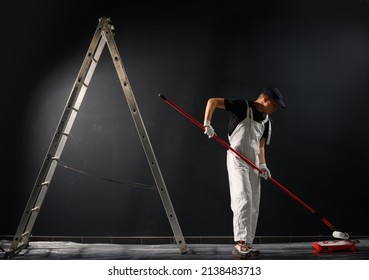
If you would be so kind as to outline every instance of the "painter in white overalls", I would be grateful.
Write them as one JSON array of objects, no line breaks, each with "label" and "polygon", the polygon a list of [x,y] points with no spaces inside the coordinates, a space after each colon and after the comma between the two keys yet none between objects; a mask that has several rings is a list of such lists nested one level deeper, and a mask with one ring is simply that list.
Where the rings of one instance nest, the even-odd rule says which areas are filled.
[{"label": "painter in white overalls", "polygon": [[[234,241],[244,240],[247,243],[252,244],[256,230],[259,211],[260,197],[261,189],[259,172],[230,150],[227,150],[227,168],[228,172],[231,201],[231,208],[233,212],[233,217]],[[263,121],[258,122],[253,119],[253,111],[247,101],[247,109],[246,118],[238,124],[232,133],[229,137],[230,146],[247,158],[257,166],[259,166],[259,158],[260,142],[265,130],[266,123],[269,122],[268,129],[268,135],[267,144],[269,144],[271,133],[271,125],[267,114]]]}]

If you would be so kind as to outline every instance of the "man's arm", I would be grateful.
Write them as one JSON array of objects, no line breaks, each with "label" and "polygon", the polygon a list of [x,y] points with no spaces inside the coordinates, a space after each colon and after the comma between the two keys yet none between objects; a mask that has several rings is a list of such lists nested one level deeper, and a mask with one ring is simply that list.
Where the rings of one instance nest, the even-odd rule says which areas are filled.
[{"label": "man's arm", "polygon": [[259,174],[259,175],[266,180],[270,178],[271,177],[271,173],[268,168],[266,163],[265,152],[265,148],[266,140],[263,136],[260,141],[260,145],[259,160],[259,168],[264,172]]},{"label": "man's arm", "polygon": [[216,108],[220,108],[225,109],[225,105],[224,98],[210,98],[207,103],[205,110],[204,119],[204,125],[205,129],[204,134],[208,135],[209,138],[213,137],[215,133],[215,132],[212,126],[211,125],[211,120],[214,112]]},{"label": "man's arm", "polygon": [[260,147],[259,160],[260,164],[266,164],[265,152],[265,148],[266,140],[263,136],[260,141]]},{"label": "man's arm", "polygon": [[225,108],[224,98],[210,98],[207,102],[204,118],[204,123],[207,121],[211,122],[212,116],[216,108],[226,109]]}]

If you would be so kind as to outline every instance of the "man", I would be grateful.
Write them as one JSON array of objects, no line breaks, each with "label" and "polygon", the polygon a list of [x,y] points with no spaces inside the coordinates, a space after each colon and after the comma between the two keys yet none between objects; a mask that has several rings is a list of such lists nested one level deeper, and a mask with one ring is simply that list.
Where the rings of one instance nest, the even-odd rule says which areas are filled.
[{"label": "man", "polygon": [[279,90],[274,87],[268,87],[263,90],[255,101],[249,101],[241,99],[215,98],[210,98],[207,103],[205,111],[204,120],[205,134],[210,138],[214,136],[215,132],[211,124],[212,117],[216,108],[225,109],[231,113],[228,130],[228,137],[231,147],[251,161],[264,172],[260,173],[230,150],[227,151],[227,167],[230,191],[231,207],[233,214],[233,223],[234,239],[235,243],[232,254],[237,257],[242,259],[259,255],[259,250],[252,247],[253,240],[255,236],[259,211],[260,197],[260,177],[268,180],[271,175],[266,163],[265,152],[265,145],[269,143],[271,135],[271,122],[268,116],[275,112],[278,106],[285,108],[286,106]]}]

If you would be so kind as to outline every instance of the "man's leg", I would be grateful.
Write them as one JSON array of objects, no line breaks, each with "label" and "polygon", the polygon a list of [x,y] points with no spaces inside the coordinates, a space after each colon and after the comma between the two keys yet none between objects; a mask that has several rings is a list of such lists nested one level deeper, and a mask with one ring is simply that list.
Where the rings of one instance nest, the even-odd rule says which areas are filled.
[{"label": "man's leg", "polygon": [[252,209],[252,191],[250,186],[249,173],[247,167],[238,159],[233,155],[231,151],[228,151],[227,156],[227,166],[228,172],[230,193],[231,203],[231,208],[233,212],[233,219],[234,241],[239,241],[241,240],[251,244],[252,241],[252,221],[251,215]]}]

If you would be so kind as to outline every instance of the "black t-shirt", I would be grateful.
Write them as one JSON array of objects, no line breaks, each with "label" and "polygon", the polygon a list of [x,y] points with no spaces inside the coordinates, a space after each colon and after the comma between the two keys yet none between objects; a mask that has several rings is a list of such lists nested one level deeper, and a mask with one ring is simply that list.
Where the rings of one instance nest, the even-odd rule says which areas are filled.
[{"label": "black t-shirt", "polygon": [[[243,121],[246,117],[247,109],[247,105],[246,100],[240,99],[229,99],[225,98],[224,100],[225,106],[225,110],[231,112],[231,115],[228,128],[228,134],[231,135],[234,130],[239,123]],[[266,116],[266,114],[258,111],[255,106],[253,101],[248,101],[249,106],[253,111],[253,117],[254,121],[256,121],[260,123],[265,120]],[[265,129],[262,137],[267,139],[268,138],[269,128],[269,122],[265,122]]]}]

